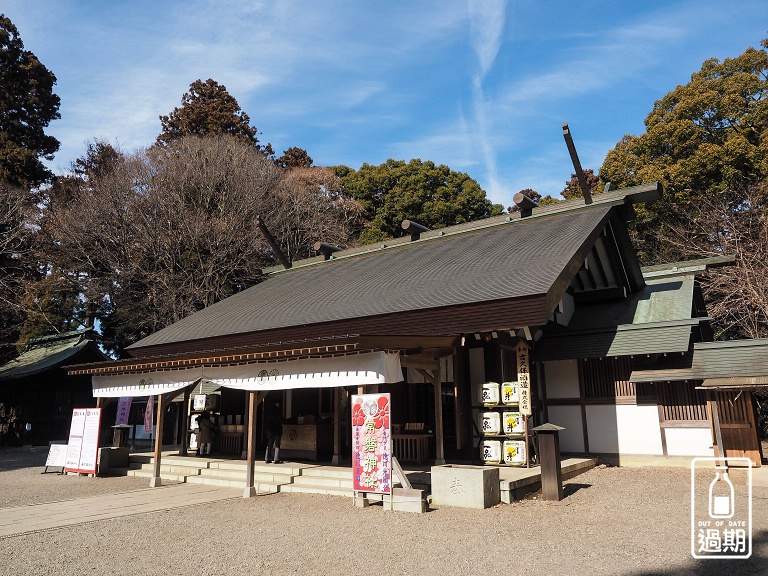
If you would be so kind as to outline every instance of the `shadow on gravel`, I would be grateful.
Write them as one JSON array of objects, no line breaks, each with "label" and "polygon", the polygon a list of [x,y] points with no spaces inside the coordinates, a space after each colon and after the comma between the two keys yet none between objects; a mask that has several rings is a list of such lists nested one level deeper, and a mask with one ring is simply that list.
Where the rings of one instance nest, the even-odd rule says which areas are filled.
[{"label": "shadow on gravel", "polygon": [[41,473],[44,468],[48,453],[48,447],[35,447],[33,448],[0,448],[0,472],[32,467],[40,467]]},{"label": "shadow on gravel", "polygon": [[691,559],[694,565],[688,565],[684,569],[665,571],[646,571],[632,572],[626,576],[712,576],[735,575],[742,576],[765,575],[767,571],[768,556],[765,552],[768,547],[768,530],[753,532],[752,545],[752,556],[748,559],[719,560],[715,559]]},{"label": "shadow on gravel", "polygon": [[573,483],[568,483],[563,486],[563,497],[566,498],[572,495],[578,491],[584,489],[591,488],[592,486],[591,484]]}]

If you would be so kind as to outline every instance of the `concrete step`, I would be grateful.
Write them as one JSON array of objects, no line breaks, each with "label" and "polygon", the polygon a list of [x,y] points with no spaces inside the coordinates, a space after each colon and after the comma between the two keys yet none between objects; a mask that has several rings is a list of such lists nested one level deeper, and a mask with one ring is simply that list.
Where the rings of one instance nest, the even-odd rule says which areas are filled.
[{"label": "concrete step", "polygon": [[190,476],[192,477],[187,477],[186,482],[190,484],[194,484],[225,487],[234,488],[245,488],[245,483],[244,479],[240,480],[225,478],[198,476]]},{"label": "concrete step", "polygon": [[[183,466],[161,463],[160,470],[162,473],[166,473],[182,475],[199,475],[203,469],[199,467],[188,466]],[[145,470],[152,471],[154,464],[152,463],[145,463],[137,464],[131,463],[131,468],[139,470]]]},{"label": "concrete step", "polygon": [[326,485],[304,484],[301,485],[294,483],[279,486],[279,492],[296,493],[319,494],[338,496],[352,497],[352,488],[327,486]]},{"label": "concrete step", "polygon": [[[161,472],[160,475],[161,480],[177,482],[183,483],[188,481],[189,478],[194,478],[194,476],[189,476],[167,473]],[[154,476],[152,470],[146,470],[138,469],[136,470],[128,470],[126,475],[130,477],[149,478],[153,478]]]},{"label": "concrete step", "polygon": [[306,477],[312,477],[335,478],[344,479],[351,478],[351,468],[341,468],[330,466],[314,466],[301,469],[301,476]]},{"label": "concrete step", "polygon": [[293,477],[293,484],[299,486],[310,486],[336,488],[352,489],[353,481],[351,477],[346,478],[315,476],[302,476]]}]

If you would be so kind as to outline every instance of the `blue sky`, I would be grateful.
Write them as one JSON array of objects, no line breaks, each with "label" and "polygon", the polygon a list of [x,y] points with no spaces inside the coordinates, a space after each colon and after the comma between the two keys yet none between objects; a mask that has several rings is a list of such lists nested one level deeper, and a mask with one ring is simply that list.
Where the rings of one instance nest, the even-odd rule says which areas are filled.
[{"label": "blue sky", "polygon": [[278,154],[292,145],[306,149],[318,165],[380,164],[389,158],[431,160],[469,174],[485,189],[491,199],[508,207],[515,192],[528,187],[557,197],[573,171],[560,127],[568,121],[584,168],[599,169],[608,151],[626,134],[639,134],[655,100],[687,81],[706,59],[736,56],[768,35],[766,2],[697,0],[676,2],[528,1],[475,0],[463,1],[357,1],[135,0],[131,1],[3,0],[1,10],[15,23],[25,44],[57,77],[56,93],[61,97],[61,117],[46,130],[62,143],[50,167],[59,173],[84,152],[87,140],[102,138],[128,151],[151,144],[161,129],[158,116],[170,113],[194,80],[211,78],[224,84]]}]

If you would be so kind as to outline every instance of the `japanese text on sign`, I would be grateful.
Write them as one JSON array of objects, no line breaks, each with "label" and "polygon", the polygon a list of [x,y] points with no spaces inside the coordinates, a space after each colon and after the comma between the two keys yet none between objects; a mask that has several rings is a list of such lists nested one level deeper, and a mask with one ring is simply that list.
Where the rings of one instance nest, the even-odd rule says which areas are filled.
[{"label": "japanese text on sign", "polygon": [[532,415],[530,374],[530,363],[529,348],[524,342],[520,342],[516,348],[518,375],[518,388],[520,413],[526,416]]},{"label": "japanese text on sign", "polygon": [[357,491],[390,494],[392,470],[391,456],[390,405],[390,393],[376,394],[352,395],[353,476],[353,489]]}]

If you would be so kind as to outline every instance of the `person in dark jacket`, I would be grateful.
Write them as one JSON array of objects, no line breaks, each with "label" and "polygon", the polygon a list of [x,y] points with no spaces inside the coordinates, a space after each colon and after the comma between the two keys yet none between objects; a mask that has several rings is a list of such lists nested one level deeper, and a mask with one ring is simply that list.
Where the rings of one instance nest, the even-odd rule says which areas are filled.
[{"label": "person in dark jacket", "polygon": [[[267,446],[265,456],[265,462],[279,464],[284,463],[279,458],[279,453],[281,442],[283,423],[280,402],[275,402],[273,407],[267,414],[265,425],[265,429],[267,440]],[[272,450],[274,445],[274,458],[271,458]]]},{"label": "person in dark jacket", "polygon": [[198,452],[200,456],[206,455],[210,455],[212,451],[212,446],[215,438],[215,434],[217,427],[210,417],[209,412],[204,412],[199,415],[197,420],[199,428],[199,450]]}]

